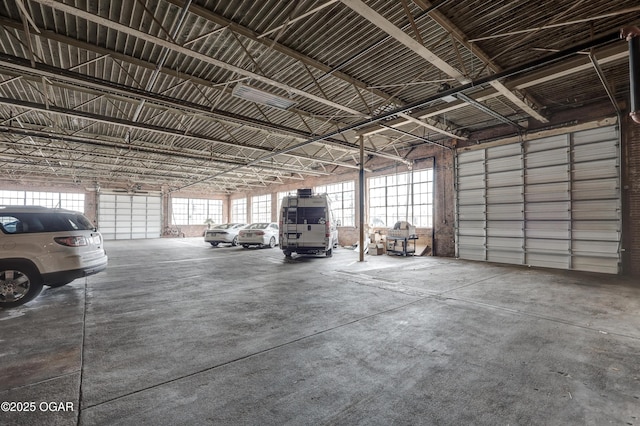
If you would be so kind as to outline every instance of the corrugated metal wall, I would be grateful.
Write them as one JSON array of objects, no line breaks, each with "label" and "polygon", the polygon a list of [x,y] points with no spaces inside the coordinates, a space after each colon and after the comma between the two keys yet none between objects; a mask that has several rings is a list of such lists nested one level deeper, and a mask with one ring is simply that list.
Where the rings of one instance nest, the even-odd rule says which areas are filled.
[{"label": "corrugated metal wall", "polygon": [[621,203],[619,176],[619,152],[618,133],[616,127],[604,127],[516,143],[460,152],[457,158],[456,175],[457,188],[456,233],[456,256],[466,259],[618,274],[620,261]]}]

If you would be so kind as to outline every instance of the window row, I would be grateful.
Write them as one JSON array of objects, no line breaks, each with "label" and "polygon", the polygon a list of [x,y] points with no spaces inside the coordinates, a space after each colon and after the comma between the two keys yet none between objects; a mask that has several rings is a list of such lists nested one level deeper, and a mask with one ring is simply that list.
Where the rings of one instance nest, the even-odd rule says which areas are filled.
[{"label": "window row", "polygon": [[171,203],[171,223],[174,225],[192,225],[215,224],[219,224],[223,223],[223,204],[222,200],[195,199],[185,198],[172,198]]},{"label": "window row", "polygon": [[80,212],[84,214],[85,208],[85,194],[80,193],[45,192],[14,190],[0,190],[0,205],[29,206],[41,206],[51,208],[61,208]]},{"label": "window row", "polygon": [[[391,227],[398,221],[407,221],[417,227],[431,227],[433,219],[433,169],[426,169],[418,171],[369,178],[369,223],[375,227]],[[223,223],[223,206],[221,200],[174,198],[172,202],[172,225],[201,225],[207,223]],[[316,194],[326,193],[330,199],[335,218],[344,226],[355,226],[355,181],[348,181],[312,188]],[[271,194],[250,197],[250,219],[248,215],[248,198],[231,199],[230,222],[238,223],[270,222],[272,218],[272,199]],[[277,206],[279,211],[283,197],[289,195],[295,195],[296,191],[277,193]]]}]

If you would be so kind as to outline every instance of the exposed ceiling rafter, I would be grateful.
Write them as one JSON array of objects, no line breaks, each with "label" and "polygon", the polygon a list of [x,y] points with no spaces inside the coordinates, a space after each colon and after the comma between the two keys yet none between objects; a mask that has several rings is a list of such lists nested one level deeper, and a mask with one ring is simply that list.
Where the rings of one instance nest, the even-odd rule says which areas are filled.
[{"label": "exposed ceiling rafter", "polygon": [[[463,85],[469,83],[471,80],[461,72],[439,57],[428,49],[360,0],[341,0],[345,5],[391,36],[399,42],[419,55],[449,76],[453,78]],[[541,122],[548,122],[548,120],[532,108],[529,104],[507,88],[499,80],[495,80],[488,83],[500,93],[521,109]],[[450,31],[460,39],[459,31],[454,31],[451,24],[447,20],[444,28]],[[437,22],[442,25],[445,20],[441,18]],[[424,2],[427,7],[428,2]]]},{"label": "exposed ceiling rafter", "polygon": [[227,63],[204,54],[189,49],[171,42],[151,35],[127,26],[93,14],[66,4],[53,0],[31,0],[51,8],[114,30],[123,33],[168,49],[177,53],[192,57],[209,64],[243,76],[249,77],[254,80],[282,90],[293,95],[297,95],[331,107],[348,113],[358,117],[362,117],[366,115],[354,109],[279,82],[267,77]]},{"label": "exposed ceiling rafter", "polygon": [[[121,119],[72,110],[51,106],[47,107],[46,105],[21,101],[5,98],[0,98],[0,105],[6,105],[24,108],[42,113],[59,115],[81,119],[86,119],[107,124],[111,124],[154,133],[186,139],[193,139],[199,141],[207,141],[213,143],[245,148],[251,150],[271,153],[273,151],[264,147],[252,145],[240,145],[236,143],[212,139],[204,135],[194,134],[190,134],[172,129]],[[338,165],[349,168],[360,168],[356,165],[348,163],[342,163],[291,153],[286,153],[286,155],[303,158],[313,161]]]},{"label": "exposed ceiling rafter", "polygon": [[[20,58],[0,53],[0,67],[5,67],[14,70],[23,76],[28,75],[45,76],[51,81],[60,81],[73,86],[81,86],[96,90],[100,93],[119,94],[130,100],[141,99],[152,102],[157,105],[187,111],[225,120],[229,120],[235,123],[239,122],[260,129],[292,136],[305,140],[312,136],[311,133],[305,132],[275,124],[218,110],[213,111],[202,105],[175,99],[168,96],[149,92],[144,90],[111,83],[95,78],[90,78],[82,74],[38,63],[34,68],[30,67],[26,61]],[[360,150],[355,144],[330,138],[322,142],[353,151]],[[381,156],[386,155],[388,159],[403,160],[388,154],[369,152],[366,154]]]}]

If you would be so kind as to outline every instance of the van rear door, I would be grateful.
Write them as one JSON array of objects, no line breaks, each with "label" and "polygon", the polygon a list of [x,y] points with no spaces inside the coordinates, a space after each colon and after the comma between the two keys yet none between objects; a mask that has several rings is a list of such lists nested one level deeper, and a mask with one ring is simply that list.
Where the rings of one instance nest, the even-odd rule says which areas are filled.
[{"label": "van rear door", "polygon": [[298,226],[300,237],[298,244],[299,247],[304,247],[323,248],[326,244],[325,240],[326,234],[326,224],[329,219],[327,216],[327,211],[323,203],[319,206],[312,206],[298,207]]}]

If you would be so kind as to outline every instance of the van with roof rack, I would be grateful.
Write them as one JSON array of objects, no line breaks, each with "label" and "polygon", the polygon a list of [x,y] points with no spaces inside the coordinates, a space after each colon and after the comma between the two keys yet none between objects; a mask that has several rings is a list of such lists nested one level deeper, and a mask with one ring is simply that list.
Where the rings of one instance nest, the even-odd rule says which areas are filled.
[{"label": "van with roof rack", "polygon": [[279,219],[280,245],[286,257],[290,257],[292,253],[305,254],[323,254],[328,257],[332,256],[334,250],[338,245],[338,231],[336,227],[340,225],[334,219],[329,196],[325,194],[313,194],[311,189],[299,189],[296,195],[285,196],[282,201],[282,205]]}]

